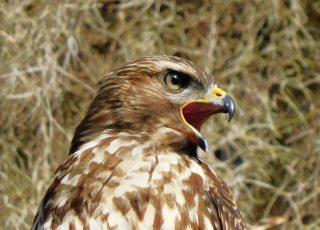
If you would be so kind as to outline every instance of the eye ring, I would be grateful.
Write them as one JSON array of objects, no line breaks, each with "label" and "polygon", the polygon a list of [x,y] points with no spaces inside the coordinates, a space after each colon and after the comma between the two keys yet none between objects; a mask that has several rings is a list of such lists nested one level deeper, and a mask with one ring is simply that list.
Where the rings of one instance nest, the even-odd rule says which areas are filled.
[{"label": "eye ring", "polygon": [[174,71],[170,71],[166,72],[163,78],[163,81],[167,87],[171,90],[176,91],[180,91],[187,87],[187,86],[189,82],[189,78],[184,74]]}]

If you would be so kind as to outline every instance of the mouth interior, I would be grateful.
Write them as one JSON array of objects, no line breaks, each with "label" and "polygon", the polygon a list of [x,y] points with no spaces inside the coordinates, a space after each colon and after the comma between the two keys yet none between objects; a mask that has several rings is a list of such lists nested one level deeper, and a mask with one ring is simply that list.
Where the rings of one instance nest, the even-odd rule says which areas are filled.
[{"label": "mouth interior", "polygon": [[183,107],[182,108],[182,114],[186,122],[193,127],[199,131],[204,122],[212,115],[218,113],[223,112],[221,107],[217,105],[215,105],[209,102],[195,101],[189,103]]}]

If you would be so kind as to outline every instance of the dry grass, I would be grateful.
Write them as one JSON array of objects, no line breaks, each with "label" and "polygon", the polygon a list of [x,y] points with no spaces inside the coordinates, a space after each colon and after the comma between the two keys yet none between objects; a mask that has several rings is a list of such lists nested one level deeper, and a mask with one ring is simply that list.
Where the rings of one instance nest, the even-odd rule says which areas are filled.
[{"label": "dry grass", "polygon": [[172,54],[188,58],[207,70],[235,97],[238,111],[235,118],[229,126],[222,118],[215,118],[214,130],[206,130],[213,152],[204,156],[233,187],[240,207],[249,227],[263,229],[311,229],[320,228],[320,34],[319,26],[320,16],[320,2],[309,0],[277,0],[267,1],[257,0],[247,1],[243,0],[183,1],[134,0],[117,4],[111,3],[118,1],[72,0],[57,4],[61,1],[21,0],[7,0],[0,3],[0,162],[0,225],[7,229],[29,229],[38,204],[51,180],[53,171],[66,157],[74,128],[78,124],[95,92],[97,81],[106,73],[118,65],[135,58],[152,54]]}]

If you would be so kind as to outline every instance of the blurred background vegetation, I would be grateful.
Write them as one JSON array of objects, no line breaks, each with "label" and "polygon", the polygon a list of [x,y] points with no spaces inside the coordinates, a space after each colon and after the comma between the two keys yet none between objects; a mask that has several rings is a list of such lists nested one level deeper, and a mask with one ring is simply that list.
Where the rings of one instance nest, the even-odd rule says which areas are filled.
[{"label": "blurred background vegetation", "polygon": [[6,229],[29,229],[38,205],[51,181],[54,170],[66,158],[74,129],[82,118],[97,89],[97,82],[107,73],[117,66],[140,57],[155,54],[177,55],[191,60],[211,74],[236,100],[237,108],[236,116],[229,125],[219,115],[211,121],[214,128],[204,130],[211,145],[211,152],[203,156],[227,182],[232,187],[245,220],[251,229],[320,229],[320,28],[320,0],[218,0],[206,1],[134,0],[128,1],[78,0],[58,1],[36,0],[1,0],[0,6],[0,225]]}]

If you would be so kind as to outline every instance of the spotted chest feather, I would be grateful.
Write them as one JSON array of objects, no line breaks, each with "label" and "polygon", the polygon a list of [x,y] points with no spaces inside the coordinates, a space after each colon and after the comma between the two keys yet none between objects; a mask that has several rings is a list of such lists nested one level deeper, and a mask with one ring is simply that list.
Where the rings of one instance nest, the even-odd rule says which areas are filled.
[{"label": "spotted chest feather", "polygon": [[[220,204],[212,201],[213,197],[219,195],[216,185],[221,184],[221,180],[203,162],[187,155],[182,155],[165,149],[159,150],[152,141],[139,142],[139,138],[120,133],[116,139],[106,132],[87,144],[70,156],[57,170],[55,179],[43,200],[36,217],[33,229],[62,229],[66,228],[83,229],[174,229],[180,229],[182,225],[187,229],[218,229],[225,224],[219,218],[221,217]],[[230,217],[236,217],[238,213],[233,211],[231,206]],[[230,205],[236,207],[231,198]],[[225,195],[229,197],[229,189]]]}]

